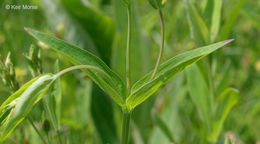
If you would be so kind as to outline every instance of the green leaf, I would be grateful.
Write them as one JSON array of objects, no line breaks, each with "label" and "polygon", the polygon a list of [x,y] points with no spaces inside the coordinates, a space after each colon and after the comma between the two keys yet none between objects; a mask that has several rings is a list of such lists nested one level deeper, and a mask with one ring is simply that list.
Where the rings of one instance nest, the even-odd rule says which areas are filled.
[{"label": "green leaf", "polygon": [[210,128],[211,122],[211,116],[212,110],[211,106],[212,104],[210,96],[209,88],[200,70],[197,65],[194,65],[187,69],[187,80],[189,92],[189,96],[190,95],[192,100],[199,112],[202,116],[202,119],[205,123],[208,129]]},{"label": "green leaf", "polygon": [[210,38],[211,42],[215,41],[215,40],[217,37],[219,30],[221,19],[221,14],[222,2],[224,1],[220,0],[215,0],[214,3],[214,7],[213,14],[211,20]]},{"label": "green leaf", "polygon": [[[55,27],[62,22],[64,22],[64,38],[68,41],[84,49],[89,51],[98,56],[107,64],[111,61],[111,59],[122,55],[117,56],[113,55],[112,57],[110,53],[112,45],[111,44],[114,38],[113,33],[113,28],[111,25],[111,20],[106,16],[101,16],[104,15],[95,8],[90,5],[85,5],[81,2],[77,2],[65,0],[61,0],[62,4],[59,2],[51,0],[41,0],[46,17],[48,20],[47,22],[51,24],[50,28]],[[83,95],[84,99],[89,99],[89,91],[93,85],[94,87],[91,94],[95,99],[91,100],[91,106],[98,105],[106,105],[105,109],[112,109],[113,105],[107,94],[103,93],[96,99],[96,91],[102,91],[98,86],[94,86],[95,84],[91,84],[92,86],[91,87],[83,81],[85,89],[82,89],[82,94],[78,94],[80,95],[79,99],[82,99]],[[100,135],[100,141],[105,141],[107,133],[100,133],[104,131],[110,134],[113,133],[116,128],[111,126],[116,124],[111,119],[111,115],[103,115],[101,119],[103,119],[95,123],[95,127],[98,135]],[[86,124],[90,121],[83,120],[91,116],[86,114],[88,110],[86,109],[77,112],[85,111],[85,115],[79,114],[75,114],[75,117],[83,123]],[[96,111],[92,115],[93,120],[98,119],[104,112],[104,110],[98,107],[93,107],[92,111]],[[67,93],[62,94],[68,96],[73,93],[74,89],[67,84],[67,88],[71,89]],[[81,100],[81,103],[85,104],[81,107],[87,108],[88,101]],[[115,0],[118,2],[125,8],[124,2],[120,0]],[[120,64],[116,60],[116,65],[124,64],[122,57]],[[66,97],[67,101],[74,100],[74,98],[70,97]],[[110,131],[105,131],[107,129],[107,126],[109,126]],[[110,138],[115,140],[115,135]],[[109,140],[110,143],[116,143],[113,141]],[[95,19],[97,14],[99,19]],[[119,50],[122,50],[122,47],[119,47]],[[59,117],[58,111],[56,116]],[[96,25],[100,25],[97,28]],[[76,94],[78,91],[76,88]],[[113,112],[109,113],[113,115]],[[81,6],[78,7],[79,3]],[[88,13],[84,12],[88,11]],[[106,99],[106,101],[102,100]],[[72,5],[72,7],[69,6]],[[89,24],[92,23],[92,25]],[[102,35],[99,34],[102,33]]]},{"label": "green leaf", "polygon": [[33,83],[42,76],[39,76],[35,78],[25,84],[18,90],[13,94],[11,96],[10,95],[8,99],[4,101],[0,108],[0,128],[8,119],[9,114],[13,111],[11,111],[17,103],[18,100],[22,93]]},{"label": "green leaf", "polygon": [[231,13],[227,19],[224,25],[221,29],[220,36],[219,35],[219,40],[223,40],[227,38],[229,35],[233,25],[237,18],[239,14],[240,10],[241,9],[243,5],[245,0],[239,0],[236,4]]},{"label": "green leaf", "polygon": [[[111,98],[120,106],[124,106],[125,92],[125,85],[118,75],[111,70],[102,60],[90,53],[77,47],[57,38],[53,36],[48,35],[29,28],[25,28],[27,32],[37,39],[41,41],[55,50],[64,56],[68,59],[75,64],[87,65],[99,68],[111,77],[109,78],[103,74],[91,69],[85,70],[83,70],[99,87],[107,93],[108,93]],[[113,83],[112,84],[110,78],[112,79]]]},{"label": "green leaf", "polygon": [[5,101],[1,106],[0,108],[0,112],[2,111],[5,106],[11,103],[11,102],[19,97],[20,97],[21,94],[33,83],[42,76],[39,76],[35,78],[25,84],[18,90],[13,94],[6,100]]},{"label": "green leaf", "polygon": [[215,121],[213,126],[213,130],[209,135],[208,140],[213,143],[216,143],[221,131],[222,131],[222,128],[226,119],[226,118],[231,110],[238,101],[238,90],[231,88],[226,88],[217,99],[217,103],[218,105],[216,109],[217,109]]},{"label": "green leaf", "polygon": [[39,78],[29,86],[27,88],[21,95],[13,111],[10,115],[10,119],[6,121],[5,125],[4,126],[4,130],[0,140],[0,142],[4,141],[20,123],[23,121],[33,108],[34,104],[38,102],[48,90],[55,79],[56,78],[52,76],[54,75],[47,74],[45,75],[44,75]]},{"label": "green leaf", "polygon": [[195,40],[197,44],[202,45],[206,43],[208,43],[209,39],[209,31],[206,24],[203,20],[201,16],[199,14],[197,10],[190,0],[185,0],[185,4],[187,15],[188,20],[190,28],[190,32],[192,39],[194,39]]},{"label": "green leaf", "polygon": [[135,107],[143,102],[148,98],[154,93],[164,84],[171,78],[185,69],[189,66],[194,63],[223,46],[234,40],[233,39],[229,40],[228,40],[217,43],[207,46],[195,49],[184,53],[174,57],[165,62],[159,67],[158,72],[154,79],[150,81],[150,78],[152,74],[152,72],[149,73],[145,76],[135,83],[131,89],[131,94],[127,99],[127,108],[130,110],[134,109]]},{"label": "green leaf", "polygon": [[211,20],[213,14],[214,6],[214,1],[210,0],[204,0],[201,6],[203,13],[203,15],[202,13],[203,18],[208,26],[213,25],[211,24],[212,20],[211,22],[212,18]]},{"label": "green leaf", "polygon": [[[60,128],[60,119],[61,111],[61,96],[62,98],[61,92],[60,81],[60,77],[57,77],[55,82],[54,83],[52,88],[43,98],[43,105],[47,116],[55,130],[58,131]],[[58,73],[59,71],[59,64],[58,59],[55,64],[55,73]]]}]

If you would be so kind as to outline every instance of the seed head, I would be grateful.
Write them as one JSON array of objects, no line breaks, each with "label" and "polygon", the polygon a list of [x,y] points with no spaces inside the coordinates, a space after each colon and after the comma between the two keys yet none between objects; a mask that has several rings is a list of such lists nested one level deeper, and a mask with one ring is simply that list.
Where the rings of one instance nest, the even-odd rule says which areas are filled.
[{"label": "seed head", "polygon": [[19,85],[16,79],[16,75],[13,64],[11,60],[11,52],[8,52],[5,62],[1,57],[0,55],[0,76],[4,84],[8,86],[11,90],[11,91],[15,91],[18,90],[19,86]]},{"label": "seed head", "polygon": [[41,74],[42,73],[41,58],[41,54],[39,49],[33,45],[31,45],[30,50],[28,54],[25,54],[25,58],[26,58],[29,65],[30,70],[33,77],[37,77],[36,76]]}]

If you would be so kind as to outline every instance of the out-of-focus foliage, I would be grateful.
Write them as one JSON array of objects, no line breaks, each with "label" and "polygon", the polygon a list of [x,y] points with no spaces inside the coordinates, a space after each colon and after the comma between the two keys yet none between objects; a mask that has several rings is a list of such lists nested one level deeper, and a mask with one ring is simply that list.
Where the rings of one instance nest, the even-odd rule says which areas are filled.
[{"label": "out-of-focus foliage", "polygon": [[[260,125],[260,43],[257,39],[260,35],[260,0],[167,0],[163,10],[166,28],[166,43],[163,61],[185,51],[225,39],[234,38],[234,42],[225,48],[218,51],[185,72],[180,74],[164,86],[147,101],[136,108],[133,112],[133,119],[131,127],[131,143],[140,144],[153,144],[174,142],[179,143],[207,143],[212,142],[221,143],[256,143],[260,141],[260,135],[259,131]],[[53,33],[59,38],[69,41],[81,48],[86,49],[98,56],[115,71],[125,77],[125,52],[127,32],[127,20],[126,5],[123,0],[19,0],[15,1],[7,0],[0,0],[0,52],[1,56],[0,105],[18,88],[11,87],[2,80],[6,59],[9,53],[11,65],[6,66],[14,70],[16,80],[7,82],[18,82],[14,86],[20,87],[34,77],[42,73],[55,72],[55,61],[60,58],[60,69],[71,66],[71,63],[51,50],[45,45],[32,39],[23,29],[28,26],[41,31]],[[118,143],[120,139],[121,121],[121,111],[118,106],[112,103],[108,96],[80,72],[76,71],[65,75],[60,80],[60,84],[55,84],[50,99],[55,95],[55,100],[45,99],[61,105],[56,107],[55,114],[60,112],[57,125],[50,125],[50,131],[46,133],[46,120],[52,121],[51,112],[45,112],[47,102],[39,102],[29,115],[38,129],[45,139],[49,139],[51,143],[58,143],[55,129],[59,129],[63,143]],[[133,83],[153,68],[159,50],[160,40],[160,24],[157,12],[150,4],[148,0],[133,0],[133,10],[134,14],[132,64]],[[41,143],[40,139],[30,124],[24,120],[4,143]],[[5,4],[29,4],[38,6],[38,10],[5,10]],[[42,56],[38,57],[38,51],[28,53],[32,43]],[[42,71],[36,63],[34,73],[31,66],[33,59],[42,66]],[[232,88],[238,89],[238,95]]]}]

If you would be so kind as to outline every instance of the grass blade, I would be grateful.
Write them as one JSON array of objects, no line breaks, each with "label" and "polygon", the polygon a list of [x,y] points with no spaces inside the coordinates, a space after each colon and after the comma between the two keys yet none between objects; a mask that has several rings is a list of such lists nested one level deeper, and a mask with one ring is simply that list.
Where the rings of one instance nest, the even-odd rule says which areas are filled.
[{"label": "grass blade", "polygon": [[153,113],[152,111],[153,118],[156,124],[158,125],[162,132],[163,132],[170,142],[174,143],[174,140],[173,135],[171,131],[165,122],[160,118],[158,114],[154,111]]},{"label": "grass blade", "polygon": [[233,25],[239,14],[240,10],[241,9],[243,5],[245,0],[239,0],[236,4],[233,10],[230,15],[227,19],[227,20],[224,25],[221,29],[220,36],[219,35],[219,40],[223,40],[227,38],[230,33],[231,30]]},{"label": "grass blade", "polygon": [[226,118],[231,110],[238,101],[238,90],[231,88],[226,88],[217,99],[217,103],[219,104],[217,108],[216,116],[215,121],[213,126],[213,130],[209,135],[208,140],[213,143],[216,143],[221,131],[223,126],[226,119]]},{"label": "grass blade", "polygon": [[200,70],[197,65],[194,65],[189,68],[188,68],[186,72],[187,74],[187,80],[189,92],[189,94],[199,113],[201,114],[202,118],[202,119],[205,123],[208,129],[210,129],[211,123],[211,119],[212,107],[211,109],[212,101],[211,103],[209,88]]},{"label": "grass blade", "polygon": [[185,0],[185,4],[187,13],[188,20],[190,28],[190,32],[193,39],[195,39],[196,43],[200,45],[204,45],[202,44],[208,43],[209,39],[209,31],[206,24],[203,20],[201,16],[199,14],[194,5],[192,5],[191,1],[187,0]]},{"label": "grass blade", "polygon": [[221,19],[221,12],[222,4],[223,0],[215,0],[214,3],[214,7],[213,14],[211,20],[210,38],[211,42],[214,42],[216,39],[218,35],[220,25]]}]

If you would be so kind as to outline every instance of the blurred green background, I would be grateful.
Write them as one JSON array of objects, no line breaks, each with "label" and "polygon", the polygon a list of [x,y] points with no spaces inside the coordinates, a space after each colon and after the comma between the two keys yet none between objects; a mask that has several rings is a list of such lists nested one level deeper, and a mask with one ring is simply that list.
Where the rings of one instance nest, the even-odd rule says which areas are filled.
[{"label": "blurred green background", "polygon": [[[224,143],[224,139],[228,136],[240,144],[249,144],[260,143],[260,43],[260,0],[223,0],[221,11],[220,26],[215,39],[207,41],[201,37],[199,28],[203,29],[203,25],[196,26],[191,19],[198,16],[204,21],[205,26],[210,29],[214,7],[213,0],[168,0],[163,11],[165,17],[166,33],[166,43],[163,61],[185,51],[215,42],[232,38],[236,40],[224,48],[209,56],[211,72],[216,95],[220,94],[224,89],[231,87],[239,90],[238,101],[228,114],[221,130],[217,143]],[[122,0],[0,0],[0,49],[1,59],[5,59],[8,53],[11,53],[11,60],[14,65],[17,79],[20,86],[34,77],[30,70],[29,65],[24,55],[28,55],[31,44],[40,49],[43,73],[54,72],[55,61],[59,59],[61,69],[71,66],[70,62],[30,36],[25,32],[24,27],[30,27],[56,36],[91,52],[103,59],[111,68],[123,77],[125,76],[125,54],[127,27],[127,18],[126,7]],[[134,110],[131,128],[131,143],[140,144],[170,144],[169,137],[160,122],[168,129],[170,134],[177,143],[207,143],[206,125],[199,107],[190,94],[187,73],[185,72],[180,74],[172,80],[147,101]],[[118,143],[120,139],[121,121],[121,109],[111,101],[108,96],[95,85],[83,74],[79,70],[61,77],[62,97],[62,104],[61,119],[62,127],[61,131],[63,141],[69,144],[90,143],[96,144],[103,143]],[[158,12],[149,5],[148,0],[134,0],[134,17],[132,61],[133,77],[134,82],[153,69],[159,51],[160,41],[160,24]],[[32,144],[41,143],[31,126],[25,121],[15,131],[6,143]],[[31,114],[37,127],[51,137],[53,131],[44,129],[43,123],[45,119],[40,101]],[[38,6],[37,10],[7,10],[5,5],[22,5],[25,4]],[[13,92],[0,80],[0,104]],[[155,114],[159,121],[153,118]]]}]

